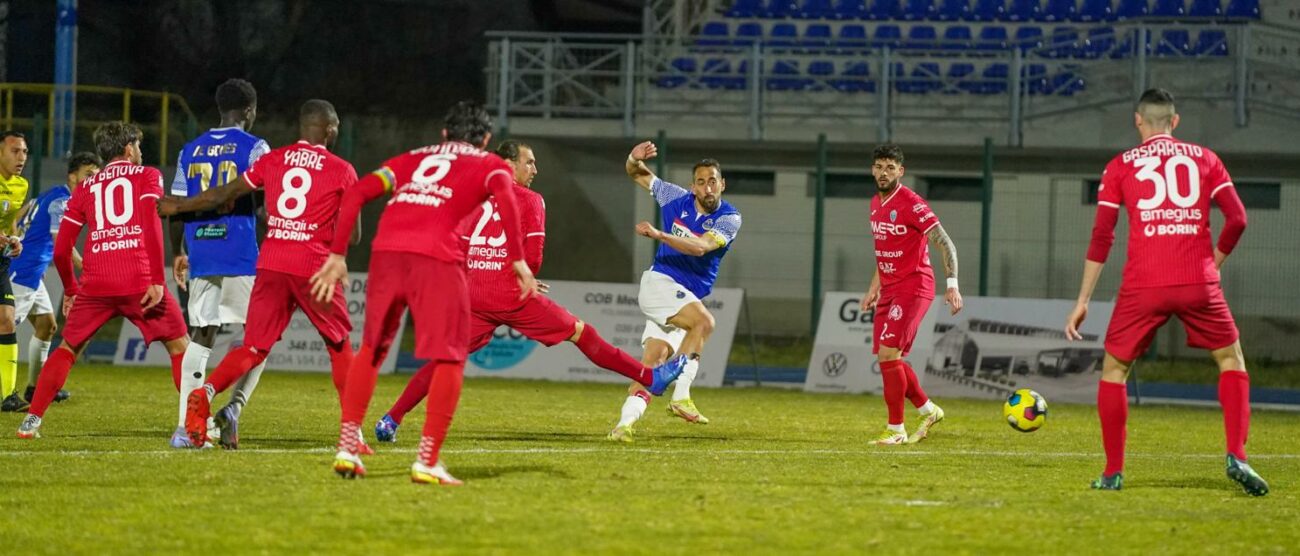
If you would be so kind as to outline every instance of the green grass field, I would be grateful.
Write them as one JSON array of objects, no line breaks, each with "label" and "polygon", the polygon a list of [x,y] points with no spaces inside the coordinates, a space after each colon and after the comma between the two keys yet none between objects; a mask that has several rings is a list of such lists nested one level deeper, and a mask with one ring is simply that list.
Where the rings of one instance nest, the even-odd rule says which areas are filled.
[{"label": "green grass field", "polygon": [[[1274,491],[1267,498],[1249,498],[1223,476],[1221,417],[1215,408],[1133,407],[1125,491],[1096,493],[1085,486],[1102,468],[1098,426],[1091,406],[1052,405],[1047,427],[1031,435],[1014,432],[1000,420],[1000,403],[942,400],[949,418],[921,445],[881,449],[864,443],[883,425],[884,407],[878,397],[819,395],[777,390],[697,389],[694,397],[713,424],[689,425],[665,415],[662,400],[651,405],[633,446],[604,441],[623,399],[621,386],[470,379],[443,459],[467,485],[459,488],[415,486],[407,481],[423,411],[407,420],[395,444],[377,445],[380,454],[366,459],[370,477],[344,482],[330,470],[338,410],[327,375],[268,373],[245,415],[240,451],[172,451],[165,446],[175,418],[175,396],[167,372],[84,365],[72,370],[73,399],[48,411],[42,439],[24,442],[13,437],[21,415],[0,414],[0,506],[8,517],[0,522],[4,550],[43,553],[453,553],[480,552],[579,553],[982,553],[1288,553],[1300,548],[1300,414],[1256,411],[1248,449]],[[396,395],[405,376],[380,378],[370,423]]]}]

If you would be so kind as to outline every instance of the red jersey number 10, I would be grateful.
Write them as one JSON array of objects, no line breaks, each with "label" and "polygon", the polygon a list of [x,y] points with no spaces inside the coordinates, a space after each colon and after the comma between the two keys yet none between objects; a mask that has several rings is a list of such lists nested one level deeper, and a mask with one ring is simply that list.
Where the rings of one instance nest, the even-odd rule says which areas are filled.
[{"label": "red jersey number 10", "polygon": [[[90,192],[94,195],[96,224],[97,229],[104,229],[107,225],[118,226],[123,225],[130,221],[133,215],[134,205],[131,201],[134,197],[132,181],[124,177],[120,177],[111,181],[105,186],[102,182],[93,184],[90,188]],[[119,200],[118,190],[122,192]]]}]

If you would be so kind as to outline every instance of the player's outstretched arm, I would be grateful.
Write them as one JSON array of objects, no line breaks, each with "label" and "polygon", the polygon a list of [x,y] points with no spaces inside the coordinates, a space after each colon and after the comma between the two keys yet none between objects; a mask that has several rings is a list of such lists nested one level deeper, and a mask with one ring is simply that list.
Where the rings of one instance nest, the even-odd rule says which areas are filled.
[{"label": "player's outstretched arm", "polygon": [[638,234],[667,244],[675,250],[683,254],[699,257],[725,246],[727,242],[721,235],[711,231],[694,238],[686,237],[681,237],[661,231],[648,222],[644,221],[637,225],[636,230]]},{"label": "player's outstretched arm", "polygon": [[958,286],[958,270],[959,266],[957,253],[955,245],[942,226],[936,223],[926,235],[940,250],[947,280],[947,286],[945,290],[945,304],[950,307],[951,314],[957,314],[963,306],[963,301]]},{"label": "player's outstretched arm", "polygon": [[657,157],[657,148],[651,141],[646,141],[634,146],[625,163],[625,169],[629,177],[639,186],[649,191],[656,176],[649,170],[644,161]]},{"label": "player's outstretched arm", "polygon": [[210,188],[198,196],[192,197],[167,196],[158,202],[157,211],[160,216],[171,216],[181,213],[198,212],[212,210],[224,205],[241,196],[251,193],[255,190],[241,175],[234,181],[222,187]]}]

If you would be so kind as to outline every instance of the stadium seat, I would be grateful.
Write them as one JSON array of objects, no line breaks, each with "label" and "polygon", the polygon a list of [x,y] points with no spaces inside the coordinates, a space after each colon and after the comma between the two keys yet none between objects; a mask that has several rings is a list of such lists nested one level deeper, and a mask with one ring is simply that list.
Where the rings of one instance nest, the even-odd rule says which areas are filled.
[{"label": "stadium seat", "polygon": [[[1117,46],[1111,50],[1110,59],[1122,59],[1136,56],[1135,41],[1134,43],[1135,29],[1123,29],[1119,30],[1116,38]],[[1148,43],[1147,48],[1148,54],[1150,50]]]},{"label": "stadium seat", "polygon": [[1198,33],[1196,42],[1191,49],[1191,54],[1199,56],[1226,56],[1229,51],[1226,32],[1219,30],[1203,30]]},{"label": "stadium seat", "polygon": [[712,89],[723,88],[730,77],[731,69],[730,61],[724,58],[709,58],[704,61],[700,75],[700,83],[707,88]]},{"label": "stadium seat", "polygon": [[762,0],[736,0],[725,14],[728,18],[749,18],[759,16],[762,9]]},{"label": "stadium seat", "polygon": [[762,24],[755,22],[746,22],[741,24],[737,27],[734,44],[738,46],[749,46],[757,42],[762,42],[764,36]]},{"label": "stadium seat", "polygon": [[730,34],[728,24],[724,22],[708,22],[701,29],[700,36],[696,42],[697,46],[706,47],[715,47],[730,45]]},{"label": "stadium seat", "polygon": [[1083,78],[1067,68],[1063,71],[1048,77],[1045,81],[1044,93],[1053,94],[1061,96],[1071,96],[1084,90],[1085,86]]},{"label": "stadium seat", "polygon": [[853,50],[865,48],[868,44],[865,27],[861,25],[851,24],[846,24],[840,27],[839,34],[835,44],[842,52],[846,53]]},{"label": "stadium seat", "polygon": [[938,5],[933,18],[939,21],[957,21],[970,20],[971,12],[970,0],[938,0]]},{"label": "stadium seat", "polygon": [[1006,92],[1008,88],[1008,82],[1009,72],[1008,65],[1003,63],[995,63],[985,68],[982,73],[980,82],[973,84],[969,89],[972,93],[980,95],[1002,94]]},{"label": "stadium seat", "polygon": [[1034,51],[1042,48],[1044,44],[1044,39],[1042,29],[1035,26],[1023,26],[1016,29],[1014,44],[1019,47],[1022,51]]},{"label": "stadium seat", "polygon": [[879,21],[889,21],[901,18],[902,7],[901,0],[874,0],[871,5],[868,15],[868,19]]},{"label": "stadium seat", "polygon": [[1047,68],[1046,64],[1029,64],[1021,68],[1021,85],[1024,91],[1031,95],[1038,95],[1047,94],[1049,91],[1048,87]]},{"label": "stadium seat", "polygon": [[1123,20],[1138,17],[1146,16],[1149,12],[1147,0],[1118,0],[1118,5],[1116,9],[1116,16],[1118,20]]},{"label": "stadium seat", "polygon": [[1048,48],[1044,54],[1046,57],[1060,59],[1070,58],[1079,54],[1079,36],[1078,32],[1075,28],[1062,26],[1054,29],[1051,36],[1047,40],[1047,44]]},{"label": "stadium seat", "polygon": [[1218,17],[1223,15],[1223,10],[1221,0],[1192,0],[1191,6],[1189,10],[1189,15],[1193,17]]},{"label": "stadium seat", "polygon": [[902,19],[906,21],[919,21],[928,20],[932,18],[936,12],[935,6],[932,0],[906,0],[906,6],[902,14]]},{"label": "stadium seat", "polygon": [[947,82],[941,85],[943,94],[958,94],[964,91],[969,93],[968,82],[975,72],[974,65],[970,63],[954,63],[949,67],[947,75]]},{"label": "stadium seat", "polygon": [[1183,0],[1155,0],[1154,5],[1151,10],[1150,15],[1155,17],[1170,18],[1183,17],[1186,13],[1186,7]]},{"label": "stadium seat", "polygon": [[805,32],[801,41],[801,45],[806,49],[820,51],[830,46],[831,40],[831,30],[828,24],[821,23],[809,24],[805,29]]},{"label": "stadium seat", "polygon": [[1115,32],[1113,28],[1109,27],[1093,27],[1088,30],[1087,36],[1080,46],[1078,54],[1081,58],[1090,59],[1098,59],[1106,55],[1114,48],[1115,42]]},{"label": "stadium seat", "polygon": [[1081,22],[1103,22],[1114,21],[1116,16],[1115,12],[1113,8],[1112,0],[1083,0],[1082,6],[1076,13],[1075,20]]},{"label": "stadium seat", "polygon": [[873,47],[883,47],[898,48],[902,42],[901,29],[896,25],[886,24],[877,26],[875,32],[872,43]]},{"label": "stadium seat", "polygon": [[835,89],[842,92],[875,92],[875,83],[869,79],[871,74],[869,64],[861,61],[847,61],[838,78],[830,80],[830,85]]},{"label": "stadium seat", "polygon": [[828,60],[820,59],[809,62],[807,73],[812,79],[811,90],[824,90],[826,85],[830,84],[831,78],[835,72],[834,62]]},{"label": "stadium seat", "polygon": [[964,51],[972,48],[972,37],[970,28],[963,25],[955,25],[949,27],[944,31],[942,49],[949,52]]},{"label": "stadium seat", "polygon": [[970,19],[974,21],[990,22],[1004,20],[1006,15],[1006,4],[1005,0],[975,0],[975,5],[971,12]]},{"label": "stadium seat", "polygon": [[925,94],[942,88],[941,79],[942,75],[938,63],[928,62],[923,62],[914,67],[909,77],[897,80],[895,88],[900,92],[910,94]]},{"label": "stadium seat", "polygon": [[788,59],[775,61],[770,72],[771,76],[766,79],[766,89],[775,91],[792,90],[803,90],[812,84],[812,79],[801,76],[799,60]]},{"label": "stadium seat", "polygon": [[841,20],[867,19],[869,14],[866,0],[836,0],[833,10],[834,12],[833,18]]},{"label": "stadium seat", "polygon": [[1192,53],[1191,39],[1187,30],[1167,30],[1162,33],[1155,51],[1155,56],[1164,56],[1168,57],[1183,56]]},{"label": "stadium seat", "polygon": [[677,57],[670,62],[671,70],[665,75],[659,78],[656,83],[660,87],[669,89],[678,87],[686,83],[696,71],[697,67],[697,63],[695,59],[691,57]]},{"label": "stadium seat", "polygon": [[833,9],[831,0],[804,0],[803,5],[800,7],[795,15],[802,19],[812,19],[816,20],[833,18],[835,13]]},{"label": "stadium seat", "polygon": [[763,9],[761,15],[764,17],[772,19],[779,19],[792,17],[797,14],[799,8],[794,0],[769,0],[767,4]]},{"label": "stadium seat", "polygon": [[915,25],[909,30],[907,40],[904,44],[904,48],[912,50],[924,50],[935,49],[938,35],[934,27],[929,25]]},{"label": "stadium seat", "polygon": [[1240,18],[1259,19],[1260,15],[1259,0],[1229,0],[1225,13],[1226,16],[1232,18]]},{"label": "stadium seat", "polygon": [[1075,0],[1047,0],[1046,5],[1040,15],[1041,21],[1050,22],[1061,22],[1075,20],[1077,13],[1077,5]]},{"label": "stadium seat", "polygon": [[1042,9],[1039,0],[1011,0],[1010,6],[1007,10],[1005,17],[1006,21],[1021,22],[1034,21],[1040,17]]},{"label": "stadium seat", "polygon": [[974,50],[991,51],[998,51],[1003,50],[1007,47],[1008,39],[1007,31],[1005,27],[987,25],[981,28],[978,39],[974,43]]},{"label": "stadium seat", "polygon": [[778,23],[772,27],[770,35],[766,44],[775,48],[786,48],[795,46],[797,42],[797,27],[792,23]]}]

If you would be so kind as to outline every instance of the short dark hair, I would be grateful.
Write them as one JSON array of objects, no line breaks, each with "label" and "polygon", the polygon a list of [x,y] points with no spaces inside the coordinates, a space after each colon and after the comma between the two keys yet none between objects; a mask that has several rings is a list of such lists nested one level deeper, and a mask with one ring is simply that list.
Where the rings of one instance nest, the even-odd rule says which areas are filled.
[{"label": "short dark hair", "polygon": [[710,158],[705,158],[695,163],[692,169],[692,177],[699,168],[706,167],[714,168],[718,173],[719,177],[721,178],[723,174],[720,162],[718,160]]},{"label": "short dark hair", "polygon": [[520,150],[525,148],[531,150],[531,146],[525,143],[515,140],[508,140],[503,142],[496,148],[495,153],[503,159],[517,163],[520,155]]},{"label": "short dark hair", "polygon": [[26,139],[24,134],[15,130],[7,130],[0,133],[0,142],[6,140],[11,137],[25,140]]},{"label": "short dark hair", "polygon": [[462,141],[476,146],[481,145],[491,131],[493,124],[492,119],[483,105],[473,101],[463,100],[458,102],[449,109],[444,120],[444,128],[447,134],[447,141]]},{"label": "short dark hair", "polygon": [[900,166],[904,165],[904,155],[902,149],[898,146],[894,144],[884,144],[876,147],[873,151],[872,159],[873,161],[884,159],[888,159],[896,161]]},{"label": "short dark hair", "polygon": [[82,151],[84,152],[78,152],[70,156],[67,162],[67,173],[72,174],[77,173],[82,167],[88,166],[103,167],[102,158],[91,152]]},{"label": "short dark hair", "polygon": [[248,81],[236,78],[232,78],[222,83],[216,90],[215,98],[219,110],[222,114],[232,111],[246,109],[257,105],[257,94],[253,85]]},{"label": "short dark hair", "polygon": [[1139,99],[1139,106],[1144,104],[1163,105],[1167,105],[1171,106],[1175,104],[1174,94],[1165,89],[1156,87],[1149,89],[1143,92]]},{"label": "short dark hair", "polygon": [[337,118],[337,113],[332,103],[322,99],[311,99],[304,102],[300,109],[299,117],[301,122],[306,122],[314,118],[319,117],[326,119]]},{"label": "short dark hair", "polygon": [[127,146],[142,139],[142,133],[139,127],[129,123],[117,121],[100,125],[93,133],[93,139],[98,155],[104,160],[110,160],[123,154]]}]

